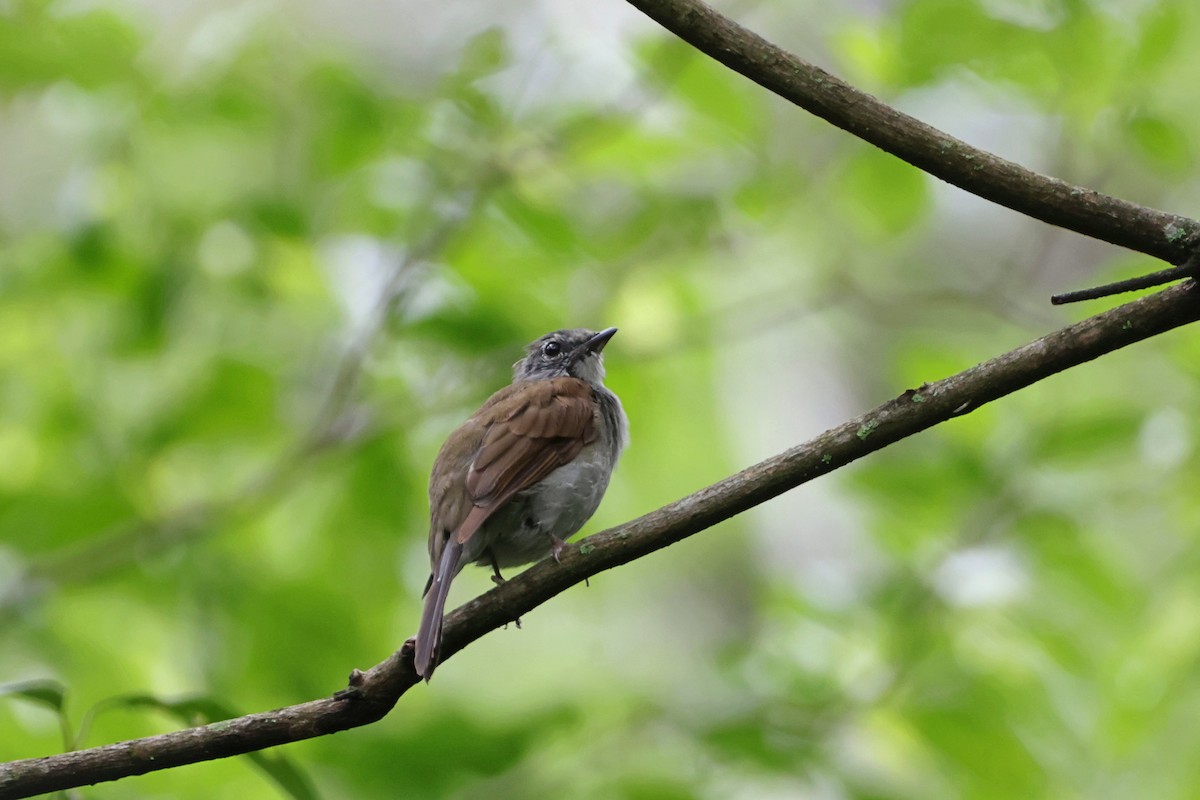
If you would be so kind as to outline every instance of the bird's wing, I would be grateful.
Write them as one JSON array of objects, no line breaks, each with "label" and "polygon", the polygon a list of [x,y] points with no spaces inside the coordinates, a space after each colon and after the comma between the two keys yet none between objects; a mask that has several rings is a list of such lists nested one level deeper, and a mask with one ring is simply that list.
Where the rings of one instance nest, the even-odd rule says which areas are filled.
[{"label": "bird's wing", "polygon": [[465,545],[483,523],[517,493],[534,485],[558,467],[573,461],[585,445],[597,439],[595,397],[586,381],[565,377],[510,385],[493,395],[476,414],[454,432],[443,446],[443,452],[474,453],[465,478],[455,469],[440,475],[430,484],[431,521],[434,527],[429,540],[432,569],[416,643],[415,668],[427,681],[438,663],[444,608],[451,581],[461,567]]},{"label": "bird's wing", "polygon": [[571,462],[585,446],[597,439],[594,392],[587,383],[577,378],[562,377],[517,384],[499,393],[480,410],[485,427],[482,441],[466,477],[466,488],[472,507],[454,536],[459,543],[465,543],[488,517],[518,493],[533,486],[557,468]]}]

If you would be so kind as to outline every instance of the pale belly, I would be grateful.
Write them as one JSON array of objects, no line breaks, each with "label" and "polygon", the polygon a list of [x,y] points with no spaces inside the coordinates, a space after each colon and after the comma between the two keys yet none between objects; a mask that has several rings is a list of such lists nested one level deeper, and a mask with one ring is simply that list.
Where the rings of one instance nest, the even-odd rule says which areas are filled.
[{"label": "pale belly", "polygon": [[483,566],[491,566],[493,557],[499,567],[518,566],[542,559],[550,553],[553,539],[565,540],[576,533],[594,513],[601,501],[608,485],[610,468],[598,447],[590,447],[568,464],[557,469],[531,489],[518,495],[490,517],[473,539],[479,542],[478,546],[468,546],[465,561],[473,561]]}]

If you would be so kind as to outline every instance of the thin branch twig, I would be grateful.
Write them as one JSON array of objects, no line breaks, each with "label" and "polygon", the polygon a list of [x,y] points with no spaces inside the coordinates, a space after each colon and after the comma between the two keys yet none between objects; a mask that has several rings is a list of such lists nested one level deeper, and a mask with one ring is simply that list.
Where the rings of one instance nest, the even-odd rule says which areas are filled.
[{"label": "thin branch twig", "polygon": [[[570,587],[607,570],[659,550],[895,442],[980,407],[1055,374],[1131,344],[1200,319],[1200,288],[1190,281],[1096,315],[940,381],[909,390],[869,412],[711,486],[632,521],[593,535],[563,550],[561,564],[548,559],[451,613],[445,623],[443,661],[485,634],[516,619]],[[419,679],[413,670],[411,646],[407,645],[367,672],[353,672],[350,687],[332,697],[166,734],[52,756],[0,764],[0,800],[7,800],[245,753],[365,725],[383,718]]]},{"label": "thin branch twig", "polygon": [[1059,305],[1096,299],[1123,293],[1155,287],[1186,278],[1195,278],[1200,265],[1200,251],[1189,257],[1183,264],[1153,273],[1085,289],[1056,294],[1051,297],[1051,304]]}]

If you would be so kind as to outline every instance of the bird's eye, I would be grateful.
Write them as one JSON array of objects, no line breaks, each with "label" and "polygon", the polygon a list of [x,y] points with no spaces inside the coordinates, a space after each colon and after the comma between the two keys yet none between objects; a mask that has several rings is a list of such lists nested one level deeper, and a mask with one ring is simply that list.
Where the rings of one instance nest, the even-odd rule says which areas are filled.
[{"label": "bird's eye", "polygon": [[561,345],[556,341],[553,340],[546,343],[543,347],[543,354],[548,357],[556,357],[561,351]]}]

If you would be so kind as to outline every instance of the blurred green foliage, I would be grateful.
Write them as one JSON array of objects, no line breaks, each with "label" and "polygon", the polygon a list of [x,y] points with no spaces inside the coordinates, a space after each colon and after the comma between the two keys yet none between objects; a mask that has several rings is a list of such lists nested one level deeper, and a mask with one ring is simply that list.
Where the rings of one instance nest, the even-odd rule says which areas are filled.
[{"label": "blurred green foliage", "polygon": [[[557,15],[554,5],[479,7],[473,19],[428,6],[348,3],[332,23],[320,5],[13,1],[0,3],[0,738],[0,759],[31,757],[303,701],[339,689],[349,669],[376,663],[413,632],[426,573],[424,479],[442,437],[501,383],[525,342],[560,325],[621,326],[609,354],[609,381],[631,413],[634,443],[590,532],[659,506],[900,393],[1006,350],[1092,309],[1049,309],[1048,293],[1152,269],[1153,265],[977,202],[793,109],[647,25],[622,4]],[[272,751],[78,790],[77,797],[440,797],[1189,798],[1197,793],[1200,695],[1200,503],[1194,494],[1200,346],[1186,329],[1058,376],[576,590],[462,652],[379,725]],[[904,0],[869,13],[807,1],[759,6],[755,29],[958,136],[1066,179],[1185,214],[1196,208],[1200,9],[1191,1]],[[488,575],[472,570],[451,602],[488,589]]]}]

